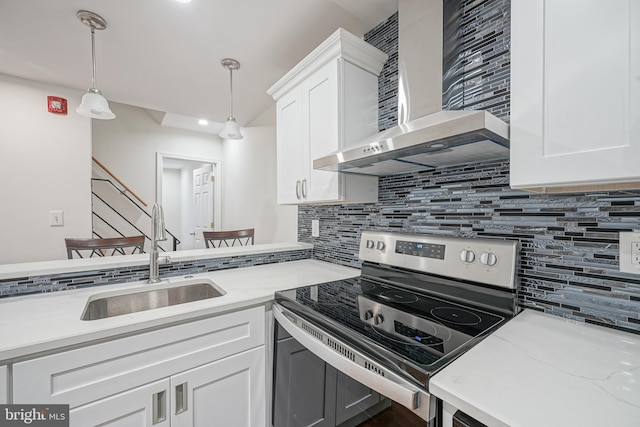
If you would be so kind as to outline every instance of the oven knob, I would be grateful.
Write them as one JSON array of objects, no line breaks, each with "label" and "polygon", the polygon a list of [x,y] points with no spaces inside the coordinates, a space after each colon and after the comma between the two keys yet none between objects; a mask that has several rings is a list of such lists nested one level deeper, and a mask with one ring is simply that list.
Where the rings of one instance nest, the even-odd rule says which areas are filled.
[{"label": "oven knob", "polygon": [[379,325],[384,322],[384,318],[383,315],[379,314],[373,318],[374,324],[375,325]]},{"label": "oven knob", "polygon": [[375,244],[373,240],[367,240],[366,243],[366,248],[368,249],[373,249]]},{"label": "oven knob", "polygon": [[385,248],[385,243],[382,241],[378,241],[376,245],[376,249],[383,251]]},{"label": "oven knob", "polygon": [[363,316],[365,320],[370,320],[373,316],[373,312],[370,310],[366,310]]},{"label": "oven knob", "polygon": [[463,250],[460,254],[460,258],[462,262],[469,263],[473,263],[475,260],[475,256],[476,256],[474,252],[470,250]]},{"label": "oven knob", "polygon": [[498,259],[496,253],[486,252],[481,255],[480,259],[481,263],[488,266],[492,266],[496,265]]}]

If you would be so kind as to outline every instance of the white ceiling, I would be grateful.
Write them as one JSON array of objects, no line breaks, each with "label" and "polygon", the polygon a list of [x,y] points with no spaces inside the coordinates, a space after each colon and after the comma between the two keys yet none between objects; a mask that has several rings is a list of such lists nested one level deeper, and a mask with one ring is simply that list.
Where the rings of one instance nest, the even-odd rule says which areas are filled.
[{"label": "white ceiling", "polygon": [[268,107],[274,101],[264,92],[274,83],[337,28],[342,27],[360,36],[397,10],[397,0],[192,0],[189,4],[173,0],[0,0],[0,73],[83,90],[91,87],[91,55],[90,30],[75,17],[78,10],[89,10],[102,16],[109,25],[105,31],[96,31],[97,85],[108,100],[173,114],[178,122],[187,118],[204,118],[216,122],[223,122],[229,114],[229,72],[220,65],[221,58],[232,57],[241,62],[241,68],[234,73],[234,114],[241,125],[245,125]]}]

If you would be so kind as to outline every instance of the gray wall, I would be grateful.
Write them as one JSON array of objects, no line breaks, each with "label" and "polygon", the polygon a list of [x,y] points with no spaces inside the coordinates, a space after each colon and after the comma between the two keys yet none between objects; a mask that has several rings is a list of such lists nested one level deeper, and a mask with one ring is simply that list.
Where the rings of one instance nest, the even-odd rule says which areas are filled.
[{"label": "gray wall", "polygon": [[[518,240],[522,246],[519,269],[519,301],[522,306],[565,317],[633,332],[640,333],[640,276],[618,272],[618,232],[623,231],[640,231],[640,191],[587,193],[556,195],[541,195],[509,189],[509,161],[502,161],[380,178],[379,199],[375,204],[317,206],[300,206],[299,211],[299,240],[315,244],[312,257],[358,268],[358,244],[361,230],[378,230]],[[509,121],[509,62],[510,4],[508,0],[462,1],[445,0],[448,18],[457,28],[454,45],[445,60],[444,104],[451,109],[486,109]],[[390,38],[397,33],[397,16],[394,15],[367,34],[367,40],[393,56],[394,42]],[[387,101],[394,89],[395,80],[392,72],[380,79],[380,127],[384,128],[395,120],[395,111],[389,111]],[[320,238],[311,238],[311,219],[320,219]],[[461,66],[467,65],[466,72],[460,75]],[[457,72],[458,78],[446,79]]]}]

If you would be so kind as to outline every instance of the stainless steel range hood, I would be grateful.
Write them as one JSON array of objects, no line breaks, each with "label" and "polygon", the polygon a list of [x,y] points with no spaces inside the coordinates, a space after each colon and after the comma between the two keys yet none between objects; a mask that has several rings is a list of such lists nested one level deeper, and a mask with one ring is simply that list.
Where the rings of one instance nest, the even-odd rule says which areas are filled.
[{"label": "stainless steel range hood", "polygon": [[423,170],[433,169],[438,167],[464,164],[477,161],[509,157],[508,125],[494,116],[484,111],[441,111],[400,125],[374,136],[370,140],[356,147],[333,153],[313,161],[314,169],[330,170],[380,176]]},{"label": "stainless steel range hood", "polygon": [[[314,160],[313,165],[314,169],[382,176],[503,158],[509,158],[509,125],[486,111],[449,110],[441,112],[442,98],[443,0],[399,0],[399,56],[398,60],[399,100],[398,111],[399,125],[352,145],[347,148]],[[437,62],[431,58],[441,58]]]}]

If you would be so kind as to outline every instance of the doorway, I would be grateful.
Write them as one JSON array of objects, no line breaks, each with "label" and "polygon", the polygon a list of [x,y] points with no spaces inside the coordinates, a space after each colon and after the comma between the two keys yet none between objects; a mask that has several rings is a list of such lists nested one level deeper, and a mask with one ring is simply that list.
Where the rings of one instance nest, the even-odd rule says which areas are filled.
[{"label": "doorway", "polygon": [[202,237],[202,231],[217,229],[221,229],[221,181],[220,176],[221,162],[215,159],[197,158],[164,153],[157,153],[156,170],[156,199],[164,208],[166,228],[180,239],[178,250],[200,249],[205,247]]}]

